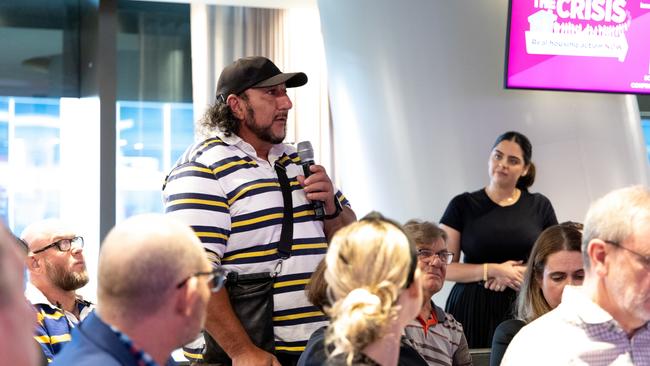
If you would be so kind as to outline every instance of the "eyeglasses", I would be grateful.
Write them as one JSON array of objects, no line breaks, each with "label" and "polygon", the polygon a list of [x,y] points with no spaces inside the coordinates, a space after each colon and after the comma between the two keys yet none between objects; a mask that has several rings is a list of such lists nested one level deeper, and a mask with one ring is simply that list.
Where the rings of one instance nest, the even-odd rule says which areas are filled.
[{"label": "eyeglasses", "polygon": [[194,277],[203,276],[208,276],[207,280],[209,287],[212,292],[218,292],[223,286],[226,280],[227,276],[227,271],[220,267],[216,268],[209,272],[197,272],[189,276],[179,283],[177,284],[176,288],[178,289],[184,286],[190,278]]},{"label": "eyeglasses", "polygon": [[84,246],[84,239],[80,236],[75,236],[77,237],[61,239],[33,252],[35,254],[42,252],[48,249],[56,246],[59,251],[64,252],[70,251],[72,249],[82,249]]},{"label": "eyeglasses", "polygon": [[637,256],[646,267],[650,267],[650,256],[643,255],[635,251],[620,245],[620,243],[614,241],[602,240],[606,243],[617,247],[625,250]]},{"label": "eyeglasses", "polygon": [[437,257],[442,263],[446,264],[450,264],[453,259],[453,253],[446,251],[434,252],[428,249],[418,249],[417,252],[418,259],[423,260],[432,260]]}]

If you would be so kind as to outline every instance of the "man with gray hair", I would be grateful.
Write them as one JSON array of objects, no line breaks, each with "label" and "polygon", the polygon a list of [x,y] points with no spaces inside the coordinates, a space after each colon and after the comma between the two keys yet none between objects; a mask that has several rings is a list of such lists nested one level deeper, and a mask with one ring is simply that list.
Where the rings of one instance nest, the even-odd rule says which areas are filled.
[{"label": "man with gray hair", "polygon": [[72,329],[91,312],[94,307],[91,303],[83,299],[76,291],[86,285],[89,279],[83,254],[84,239],[68,224],[58,219],[48,219],[31,223],[23,232],[21,237],[28,247],[26,266],[29,271],[30,279],[24,294],[36,310],[38,322],[35,333],[35,338],[40,345],[49,362],[64,346],[70,342],[70,334]]},{"label": "man with gray hair", "polygon": [[158,214],[151,214],[132,217],[114,227],[104,240],[100,255],[98,273],[98,305],[96,311],[73,331],[72,341],[55,359],[53,365],[156,365],[173,364],[170,354],[175,349],[195,338],[203,327],[206,315],[206,307],[212,291],[218,291],[223,284],[224,274],[220,268],[213,269],[197,237],[189,227],[170,217]]},{"label": "man with gray hair", "polygon": [[423,305],[418,316],[405,327],[404,332],[406,343],[413,347],[429,365],[448,365],[459,366],[472,365],[472,359],[462,325],[452,316],[434,303],[433,296],[442,289],[446,276],[447,265],[452,261],[453,253],[448,250],[447,243],[447,233],[431,221],[410,220],[404,224],[403,229],[415,243],[417,252],[418,264],[421,274],[421,280],[423,291]]},{"label": "man with gray hair", "polygon": [[636,186],[616,190],[599,199],[590,207],[585,220],[582,249],[585,271],[585,278],[582,288],[565,286],[560,306],[526,326],[517,334],[506,351],[502,365],[553,365],[578,364],[601,365],[650,365],[650,190],[646,187]]}]

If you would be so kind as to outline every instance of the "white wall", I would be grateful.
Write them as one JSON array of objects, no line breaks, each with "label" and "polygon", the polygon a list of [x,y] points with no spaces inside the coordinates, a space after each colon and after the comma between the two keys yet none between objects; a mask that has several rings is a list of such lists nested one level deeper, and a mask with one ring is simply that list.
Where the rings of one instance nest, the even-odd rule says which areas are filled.
[{"label": "white wall", "polygon": [[463,191],[479,189],[488,183],[487,160],[494,138],[508,130],[517,130],[527,135],[533,143],[533,159],[538,169],[538,178],[531,190],[542,192],[552,200],[559,220],[582,220],[590,202],[614,188],[637,183],[647,184],[649,180],[647,159],[639,122],[637,101],[633,96],[608,94],[505,90],[503,84],[508,2],[504,0],[319,0],[319,7],[328,68],[335,139],[335,164],[338,183],[359,215],[375,209],[401,221],[415,217],[438,221],[451,197]]}]

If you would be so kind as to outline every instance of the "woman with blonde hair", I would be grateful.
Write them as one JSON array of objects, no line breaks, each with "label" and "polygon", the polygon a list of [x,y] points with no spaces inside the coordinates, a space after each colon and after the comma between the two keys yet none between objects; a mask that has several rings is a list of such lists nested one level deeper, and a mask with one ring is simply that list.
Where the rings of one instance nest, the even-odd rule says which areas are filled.
[{"label": "woman with blonde hair", "polygon": [[534,245],[530,256],[522,285],[516,301],[516,313],[515,319],[504,321],[496,329],[492,344],[491,365],[499,365],[511,340],[522,327],[555,308],[560,304],[563,290],[566,285],[581,285],[584,278],[584,273],[581,249],[581,225],[571,222],[552,226],[543,231]]},{"label": "woman with blonde hair", "polygon": [[422,295],[415,247],[399,225],[376,214],[372,214],[338,231],[332,240],[326,258],[325,278],[327,282],[331,307],[326,310],[331,319],[326,336],[327,349],[331,351],[326,362],[327,365],[377,365],[387,366],[396,365],[398,361],[401,336],[407,323],[417,315],[420,309]]}]

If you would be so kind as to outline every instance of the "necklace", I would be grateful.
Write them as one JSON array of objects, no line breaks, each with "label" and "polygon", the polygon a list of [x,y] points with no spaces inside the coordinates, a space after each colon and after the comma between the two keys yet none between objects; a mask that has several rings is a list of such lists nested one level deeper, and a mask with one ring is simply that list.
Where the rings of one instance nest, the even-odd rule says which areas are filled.
[{"label": "necklace", "polygon": [[490,192],[490,190],[486,188],[486,192],[488,195],[488,197],[498,205],[503,207],[504,206],[508,206],[512,205],[517,202],[520,196],[521,192],[519,189],[515,188],[512,194],[508,197],[504,199],[497,200],[495,196],[494,198],[494,194]]}]

